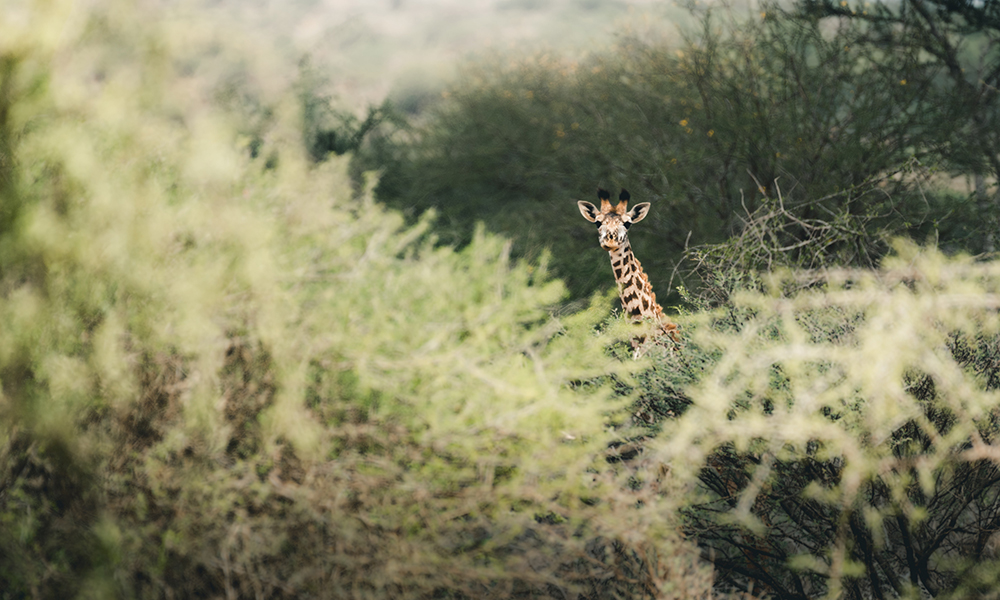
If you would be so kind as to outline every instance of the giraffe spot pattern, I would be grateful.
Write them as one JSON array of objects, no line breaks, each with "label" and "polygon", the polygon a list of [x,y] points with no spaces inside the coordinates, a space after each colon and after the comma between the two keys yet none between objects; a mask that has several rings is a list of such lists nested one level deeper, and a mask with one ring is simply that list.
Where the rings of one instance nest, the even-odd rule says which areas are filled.
[{"label": "giraffe spot pattern", "polygon": [[[611,254],[614,275],[618,284],[620,297],[624,311],[637,321],[646,318],[651,318],[657,322],[663,323],[665,317],[652,289],[648,277],[642,269],[640,262],[635,258],[631,251],[630,244],[626,241],[623,245]],[[669,322],[663,325],[664,330],[673,333],[667,329],[676,329],[676,326]]]}]

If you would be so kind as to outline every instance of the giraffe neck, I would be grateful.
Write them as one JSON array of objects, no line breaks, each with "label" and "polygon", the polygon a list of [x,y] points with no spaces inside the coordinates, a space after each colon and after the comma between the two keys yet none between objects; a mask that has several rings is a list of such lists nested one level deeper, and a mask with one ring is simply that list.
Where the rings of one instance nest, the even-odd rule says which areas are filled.
[{"label": "giraffe neck", "polygon": [[663,317],[662,307],[658,303],[647,276],[633,253],[627,237],[622,244],[615,250],[609,251],[613,269],[624,311],[637,321],[648,317],[653,319],[657,322],[661,322]]}]

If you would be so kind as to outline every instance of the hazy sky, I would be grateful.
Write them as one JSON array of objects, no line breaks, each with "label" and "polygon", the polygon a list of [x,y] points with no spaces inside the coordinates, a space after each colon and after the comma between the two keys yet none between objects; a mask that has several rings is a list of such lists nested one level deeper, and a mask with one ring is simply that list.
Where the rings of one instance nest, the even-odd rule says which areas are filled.
[{"label": "hazy sky", "polygon": [[285,4],[284,14],[262,15],[272,27],[281,20],[296,50],[312,55],[318,64],[325,65],[342,77],[343,92],[369,101],[385,95],[397,80],[447,78],[457,64],[479,51],[491,48],[518,51],[546,48],[562,53],[579,53],[602,48],[614,42],[614,33],[630,28],[665,28],[682,13],[671,0],[320,0]]}]

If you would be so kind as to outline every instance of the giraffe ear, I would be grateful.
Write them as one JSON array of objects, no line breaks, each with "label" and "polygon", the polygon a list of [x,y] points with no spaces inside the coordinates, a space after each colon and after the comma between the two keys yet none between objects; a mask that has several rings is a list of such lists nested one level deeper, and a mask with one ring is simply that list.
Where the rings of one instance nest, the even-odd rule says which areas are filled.
[{"label": "giraffe ear", "polygon": [[583,217],[590,222],[596,222],[600,212],[594,204],[586,201],[578,201],[578,207]]},{"label": "giraffe ear", "polygon": [[635,205],[628,214],[631,223],[637,223],[647,216],[650,208],[650,202],[644,202]]}]

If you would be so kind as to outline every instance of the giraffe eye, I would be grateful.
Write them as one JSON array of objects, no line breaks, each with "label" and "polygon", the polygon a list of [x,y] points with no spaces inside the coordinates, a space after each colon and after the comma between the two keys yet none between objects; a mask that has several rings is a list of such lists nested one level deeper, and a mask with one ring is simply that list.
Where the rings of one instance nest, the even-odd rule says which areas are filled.
[{"label": "giraffe eye", "polygon": [[603,224],[599,221],[597,221],[595,222],[596,228],[600,229],[600,228],[602,225]]},{"label": "giraffe eye", "polygon": [[624,226],[626,230],[629,229],[632,223],[630,222],[624,222]]}]

